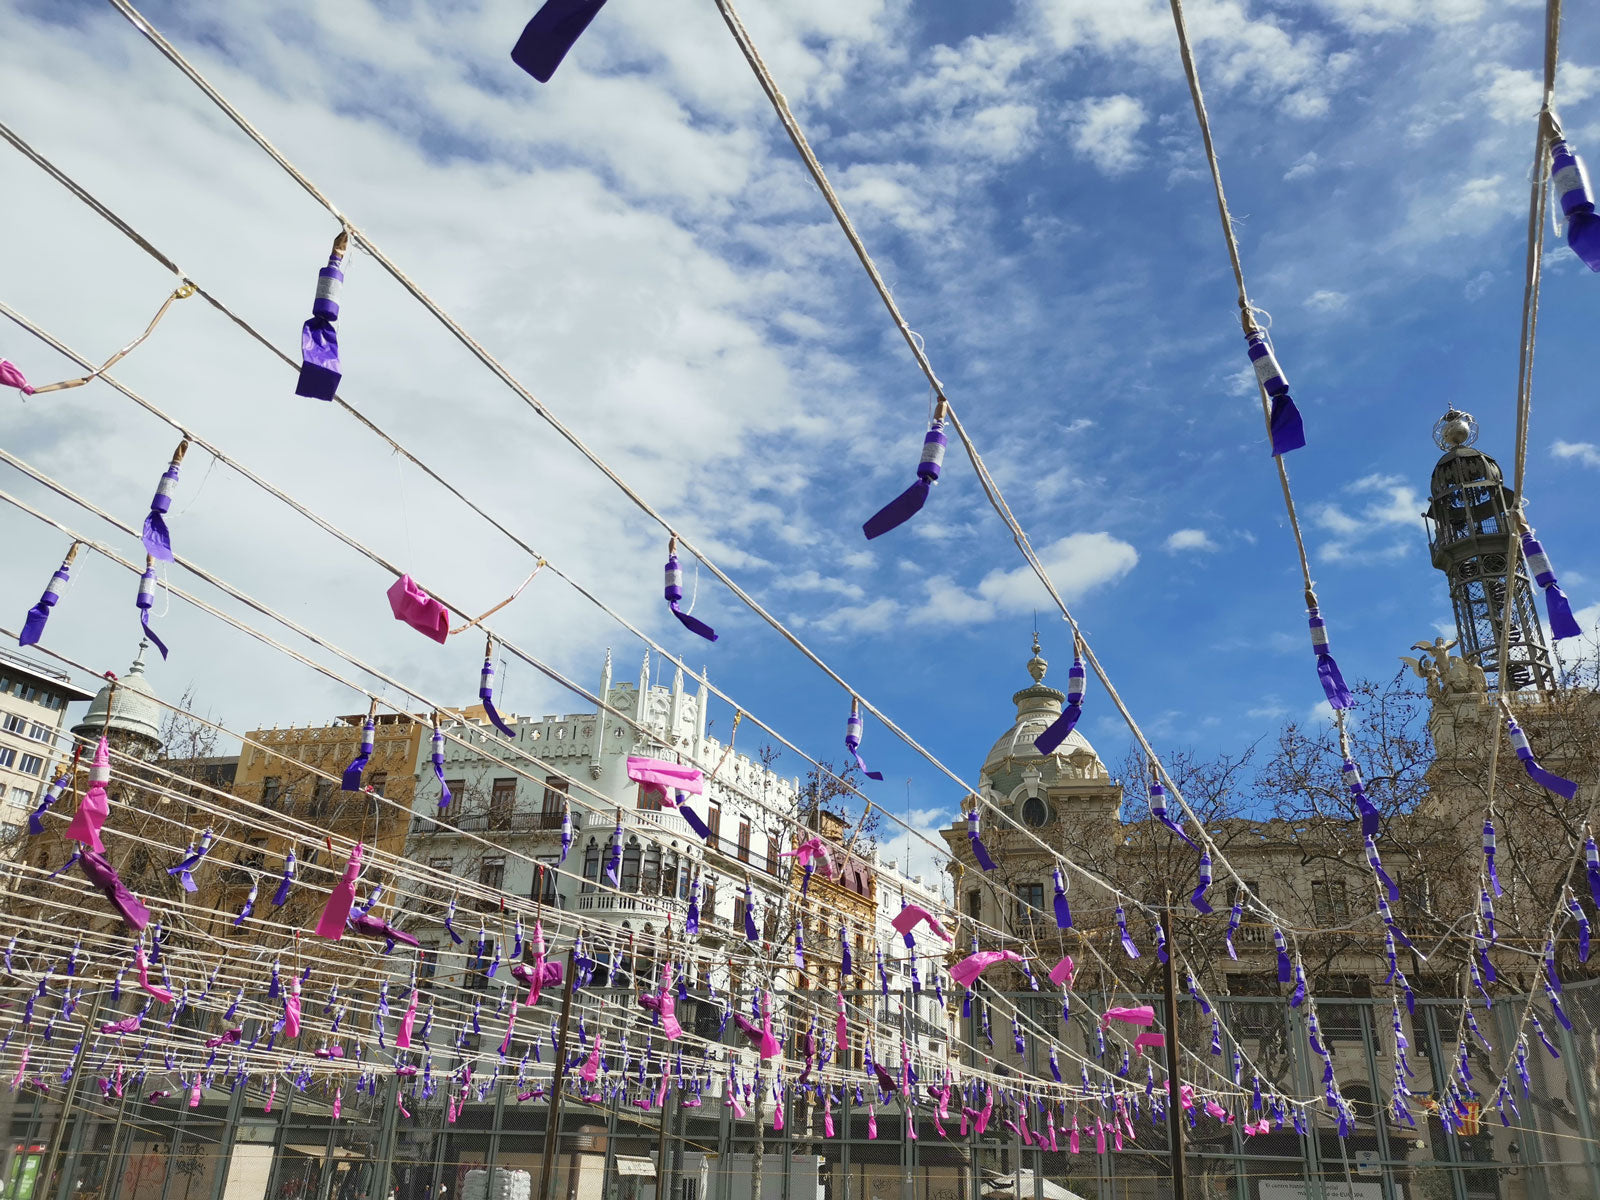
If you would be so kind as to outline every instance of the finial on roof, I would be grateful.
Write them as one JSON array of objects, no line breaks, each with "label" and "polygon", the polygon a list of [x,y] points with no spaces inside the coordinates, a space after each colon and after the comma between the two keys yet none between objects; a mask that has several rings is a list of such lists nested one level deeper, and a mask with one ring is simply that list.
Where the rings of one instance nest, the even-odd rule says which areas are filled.
[{"label": "finial on roof", "polygon": [[1457,410],[1452,406],[1447,412],[1434,426],[1433,435],[1437,446],[1442,450],[1447,451],[1463,446],[1471,446],[1478,436],[1478,426],[1471,414]]},{"label": "finial on roof", "polygon": [[1033,655],[1027,663],[1027,668],[1032,678],[1036,684],[1042,682],[1048,666],[1047,661],[1042,658],[1038,633],[1036,629],[1033,636],[1032,649]]}]

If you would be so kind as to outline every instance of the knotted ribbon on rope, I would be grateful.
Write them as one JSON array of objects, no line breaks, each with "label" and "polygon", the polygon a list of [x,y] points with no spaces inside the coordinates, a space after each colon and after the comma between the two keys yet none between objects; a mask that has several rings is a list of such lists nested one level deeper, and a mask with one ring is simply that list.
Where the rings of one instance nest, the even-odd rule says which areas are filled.
[{"label": "knotted ribbon on rope", "polygon": [[147,555],[146,569],[141,576],[136,598],[136,606],[139,610],[141,624],[145,634],[156,647],[165,661],[168,656],[168,648],[150,625],[150,614],[153,609],[157,580],[154,558]]},{"label": "knotted ribbon on rope", "polygon": [[447,810],[453,798],[444,774],[444,737],[441,726],[439,713],[434,712],[432,722],[430,760],[436,778],[442,791],[436,806],[441,815]]},{"label": "knotted ribbon on rope", "polygon": [[1066,703],[1061,715],[1034,739],[1034,746],[1041,755],[1050,755],[1072,733],[1081,717],[1086,683],[1086,674],[1081,649],[1081,642],[1074,636],[1074,661],[1069,669]]},{"label": "knotted ribbon on rope", "polygon": [[1497,875],[1496,864],[1497,845],[1495,829],[1491,818],[1486,818],[1482,833],[1482,846],[1488,877],[1497,898],[1503,894]]},{"label": "knotted ribbon on rope", "polygon": [[166,470],[159,481],[143,525],[142,543],[148,554],[156,559],[168,562],[174,561],[170,534],[165,518],[171,507],[171,498],[178,481],[180,466],[190,444],[186,435],[177,446]]},{"label": "knotted ribbon on rope", "polygon": [[342,939],[351,910],[355,903],[355,888],[360,872],[364,848],[363,842],[358,841],[352,849],[343,874],[330,893],[314,931],[317,936],[330,940],[337,941]]},{"label": "knotted ribbon on rope", "polygon": [[1202,915],[1210,915],[1215,911],[1206,898],[1206,893],[1213,882],[1213,863],[1209,852],[1202,852],[1199,860],[1198,875],[1198,884],[1190,898],[1191,905]]},{"label": "knotted ribbon on rope", "polygon": [[178,878],[184,891],[192,893],[198,889],[191,873],[204,858],[213,845],[214,836],[211,829],[207,828],[203,833],[198,846],[191,844],[184,856],[176,865],[167,869],[167,874]]},{"label": "knotted ribbon on rope", "polygon": [[1308,621],[1318,675],[1329,705],[1335,710],[1349,709],[1354,706],[1354,697],[1346,685],[1336,661],[1332,656],[1325,621],[1321,618],[1315,597],[1308,590],[1307,599],[1309,617]]},{"label": "knotted ribbon on rope", "polygon": [[336,323],[340,312],[339,301],[344,275],[342,268],[349,241],[348,230],[341,230],[334,240],[327,265],[320,270],[311,315],[304,323],[302,331],[302,362],[295,391],[296,396],[332,401],[342,378]]},{"label": "knotted ribbon on rope", "polygon": [[967,834],[975,860],[980,868],[985,871],[992,871],[996,869],[996,864],[983,844],[980,834],[980,820],[978,804],[975,800],[973,806],[967,814]]},{"label": "knotted ribbon on rope", "polygon": [[690,613],[677,607],[683,598],[682,580],[683,574],[676,553],[677,537],[673,534],[669,539],[669,556],[664,568],[664,596],[672,613],[687,630],[709,641],[717,641],[717,634],[713,628]]},{"label": "knotted ribbon on rope", "polygon": [[857,766],[868,779],[881,782],[885,778],[881,772],[869,770],[859,752],[863,729],[863,723],[859,713],[859,700],[852,696],[850,713],[847,722],[845,741],[847,751],[853,758]]},{"label": "knotted ribbon on rope", "polygon": [[[79,842],[97,854],[105,854],[105,848],[100,837],[100,831],[109,817],[109,801],[107,788],[110,778],[109,743],[103,734],[98,742],[89,775],[88,787],[80,801],[74,817],[63,835],[67,839]],[[114,681],[108,700],[108,715],[112,710],[116,688]]]},{"label": "knotted ribbon on rope", "polygon": [[296,874],[296,853],[291,849],[286,853],[281,879],[273,896],[272,901],[275,907],[282,907],[287,901],[291,893]]},{"label": "knotted ribbon on rope", "polygon": [[1273,352],[1266,333],[1250,320],[1246,329],[1248,353],[1259,383],[1270,399],[1269,429],[1273,456],[1277,457],[1306,445],[1302,418],[1290,394],[1285,375]]},{"label": "knotted ribbon on rope", "polygon": [[369,713],[363,724],[362,738],[357,755],[344,769],[341,779],[341,790],[352,792],[362,791],[362,776],[372,757],[375,747],[376,708],[377,703],[374,698],[369,707]]},{"label": "knotted ribbon on rope", "polygon": [[42,636],[51,611],[68,587],[70,580],[70,569],[82,543],[74,541],[61,564],[55,572],[37,604],[28,610],[18,641],[19,648],[37,644]]},{"label": "knotted ribbon on rope", "polygon": [[1135,959],[1141,956],[1140,951],[1132,939],[1127,927],[1126,916],[1124,907],[1120,904],[1116,906],[1115,914],[1120,943],[1128,957]]},{"label": "knotted ribbon on rope", "polygon": [[1577,256],[1593,271],[1600,272],[1600,216],[1596,216],[1594,198],[1583,162],[1570,147],[1557,126],[1555,139],[1550,144],[1552,182],[1560,200],[1565,221],[1568,244]]},{"label": "knotted ribbon on rope", "polygon": [[1169,830],[1180,838],[1198,852],[1200,848],[1169,815],[1164,788],[1159,782],[1152,782],[1149,788],[1149,802],[1152,815]]},{"label": "knotted ribbon on rope", "polygon": [[1582,631],[1573,614],[1570,602],[1560,587],[1553,567],[1541,544],[1529,529],[1521,534],[1521,543],[1524,556],[1535,583],[1544,590],[1552,638],[1556,640],[1581,636]]},{"label": "knotted ribbon on rope", "polygon": [[1526,734],[1508,713],[1506,717],[1508,733],[1518,758],[1522,761],[1525,771],[1531,780],[1547,790],[1571,801],[1577,792],[1577,784],[1545,769],[1536,760]]},{"label": "knotted ribbon on rope", "polygon": [[1346,758],[1343,763],[1342,770],[1349,793],[1356,805],[1361,821],[1363,837],[1376,837],[1379,831],[1380,813],[1365,792],[1364,782],[1359,768],[1353,760]]},{"label": "knotted ribbon on rope", "polygon": [[1072,928],[1073,920],[1066,892],[1065,880],[1061,870],[1058,866],[1053,869],[1054,899],[1054,917],[1058,929]]},{"label": "knotted ribbon on rope", "polygon": [[1398,884],[1385,872],[1374,838],[1369,836],[1364,839],[1365,854],[1367,862],[1377,878],[1387,888],[1390,904],[1400,903],[1400,890]]},{"label": "knotted ribbon on rope", "polygon": [[944,429],[945,401],[941,396],[935,405],[935,414],[925,436],[915,482],[866,521],[862,528],[867,539],[874,539],[892,530],[910,519],[924,507],[932,487],[939,479],[948,442]]},{"label": "knotted ribbon on rope", "polygon": [[101,890],[129,928],[136,931],[144,929],[150,918],[150,910],[126,887],[104,853],[88,847],[78,855],[78,864],[83,874],[93,885]]}]

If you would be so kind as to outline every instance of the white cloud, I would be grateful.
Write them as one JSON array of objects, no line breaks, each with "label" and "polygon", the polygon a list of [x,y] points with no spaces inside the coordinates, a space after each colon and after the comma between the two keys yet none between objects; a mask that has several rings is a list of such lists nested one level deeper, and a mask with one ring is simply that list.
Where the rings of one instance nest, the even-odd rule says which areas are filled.
[{"label": "white cloud", "polygon": [[1306,307],[1315,313],[1328,314],[1342,311],[1348,307],[1350,298],[1346,293],[1327,289],[1319,289],[1311,294],[1305,301]]},{"label": "white cloud", "polygon": [[1165,543],[1166,549],[1173,552],[1188,551],[1213,551],[1218,548],[1206,531],[1198,529],[1180,529],[1170,534]]},{"label": "white cloud", "polygon": [[1408,527],[1418,531],[1424,502],[1418,493],[1398,476],[1371,473],[1348,484],[1344,490],[1354,496],[1369,498],[1353,513],[1338,504],[1326,503],[1313,506],[1310,514],[1316,526],[1332,535],[1317,550],[1318,557],[1326,561],[1376,562],[1402,557],[1414,548],[1411,540],[1395,540],[1394,531]]},{"label": "white cloud", "polygon": [[1589,442],[1570,442],[1559,440],[1552,445],[1551,453],[1556,459],[1575,460],[1585,466],[1600,467],[1600,446]]},{"label": "white cloud", "polygon": [[1319,161],[1319,155],[1314,151],[1308,151],[1293,163],[1283,176],[1284,180],[1290,182],[1309,177],[1316,172]]},{"label": "white cloud", "polygon": [[1070,136],[1072,146],[1105,174],[1115,176],[1129,172],[1139,162],[1142,150],[1136,136],[1147,120],[1143,104],[1132,96],[1119,94],[1081,102],[1071,117],[1072,131]]},{"label": "white cloud", "polygon": [[1485,269],[1476,275],[1463,286],[1463,296],[1470,301],[1478,300],[1488,293],[1494,282],[1495,276],[1491,270]]}]

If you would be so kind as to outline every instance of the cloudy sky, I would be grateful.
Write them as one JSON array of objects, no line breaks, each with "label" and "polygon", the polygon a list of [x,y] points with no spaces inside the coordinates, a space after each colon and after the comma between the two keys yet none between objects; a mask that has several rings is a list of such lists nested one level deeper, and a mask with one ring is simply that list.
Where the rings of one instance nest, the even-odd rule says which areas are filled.
[{"label": "cloudy sky", "polygon": [[[546,87],[517,71],[507,53],[535,3],[234,0],[223,6],[150,2],[145,14],[361,227],[627,480],[877,703],[969,780],[1010,717],[1035,613],[1059,684],[1071,645],[957,452],[923,515],[870,545],[858,525],[913,478],[929,394],[709,0],[614,0]],[[1296,566],[1238,327],[1230,276],[1165,4],[1107,0],[745,0],[743,15],[1015,510],[1157,746],[1234,750],[1318,708]],[[1428,567],[1422,523],[1434,420],[1452,403],[1478,415],[1488,451],[1509,457],[1542,5],[1466,0],[1192,0],[1189,17],[1248,273],[1305,416],[1310,446],[1289,459],[1322,600],[1346,675],[1388,676],[1410,644],[1450,620],[1443,580]],[[349,260],[340,328],[347,398],[545,555],[819,757],[837,757],[849,699],[701,572],[695,609],[724,635],[714,647],[685,636],[661,606],[661,533],[362,254]],[[0,119],[85,185],[207,288],[291,353],[336,224],[113,10],[88,0],[1,0]],[[448,599],[478,611],[502,599],[531,568],[527,557],[336,408],[293,396],[293,373],[198,300],[187,300],[116,373],[129,386]],[[197,449],[186,462],[171,521],[179,552],[444,704],[474,699],[479,642],[436,645],[391,621],[383,595],[391,577]],[[174,283],[166,271],[7,147],[3,301],[96,361],[140,331]],[[1578,607],[1600,602],[1600,555],[1590,522],[1600,457],[1586,366],[1598,280],[1553,241],[1541,318],[1528,507]],[[101,384],[0,407],[3,445],[95,503],[137,524],[175,440],[167,426]],[[363,707],[354,694],[175,601],[159,623],[174,652],[150,677],[234,727],[316,722]],[[548,574],[492,623],[592,688],[608,646],[624,678],[637,674],[642,646]],[[51,645],[96,668],[124,668],[139,637],[130,575],[95,558],[51,623]],[[1572,141],[1600,155],[1600,21],[1575,8],[1566,29],[1558,106]],[[886,805],[936,827],[961,795],[871,723],[865,746]],[[64,550],[63,536],[7,505],[0,603],[15,626]],[[134,542],[4,467],[0,488],[131,554]],[[516,712],[576,712],[582,704],[511,660],[500,683]],[[76,372],[21,329],[0,321],[0,351],[41,384]],[[1082,728],[1112,761],[1127,735],[1096,688]]]}]

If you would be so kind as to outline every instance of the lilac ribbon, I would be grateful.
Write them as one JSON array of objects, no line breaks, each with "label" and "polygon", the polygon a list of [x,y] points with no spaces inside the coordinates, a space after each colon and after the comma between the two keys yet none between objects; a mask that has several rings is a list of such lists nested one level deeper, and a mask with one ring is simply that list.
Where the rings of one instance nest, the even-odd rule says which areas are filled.
[{"label": "lilac ribbon", "polygon": [[1507,718],[1507,726],[1511,742],[1530,779],[1547,790],[1570,800],[1574,799],[1577,789],[1576,783],[1554,774],[1538,764],[1531,749],[1527,736],[1514,720]]},{"label": "lilac ribbon", "polygon": [[1600,907],[1600,851],[1593,836],[1589,836],[1586,841],[1585,849],[1586,861],[1586,871],[1592,898],[1597,907]]},{"label": "lilac ribbon", "polygon": [[857,766],[868,779],[881,782],[884,778],[882,773],[868,769],[859,752],[863,728],[863,724],[856,702],[853,698],[851,712],[847,720],[845,743],[847,752],[851,754]]},{"label": "lilac ribbon", "polygon": [[1486,819],[1483,828],[1482,845],[1488,876],[1496,896],[1502,896],[1502,889],[1497,877],[1496,866],[1496,833],[1491,819]]},{"label": "lilac ribbon", "polygon": [[454,928],[453,921],[456,910],[456,902],[453,898],[448,905],[443,921],[443,926],[455,945],[463,945],[463,939]]},{"label": "lilac ribbon", "polygon": [[493,704],[493,681],[494,671],[491,654],[486,652],[484,663],[480,676],[479,698],[486,715],[497,730],[509,738],[515,738],[515,734],[501,717]]},{"label": "lilac ribbon", "polygon": [[1149,790],[1149,802],[1152,815],[1164,826],[1179,837],[1193,849],[1199,852],[1200,848],[1170,816],[1166,802],[1166,795],[1161,783],[1151,783]]},{"label": "lilac ribbon", "polygon": [[1229,922],[1225,936],[1225,945],[1230,958],[1237,960],[1237,954],[1233,942],[1233,937],[1241,923],[1243,911],[1243,901],[1242,896],[1235,901],[1231,911]]},{"label": "lilac ribbon", "polygon": [[1580,962],[1586,962],[1590,948],[1591,926],[1583,909],[1577,898],[1569,893],[1567,897],[1567,906],[1569,911],[1578,924]]},{"label": "lilac ribbon", "polygon": [[709,844],[714,844],[714,836],[712,831],[705,821],[688,804],[688,794],[678,790],[675,794],[679,814],[701,839]]},{"label": "lilac ribbon", "polygon": [[152,561],[147,561],[147,566],[141,577],[136,599],[136,606],[139,610],[141,624],[146,635],[157,648],[164,660],[168,658],[168,648],[150,625],[150,613],[153,607],[157,580],[156,572]]},{"label": "lilac ribbon", "polygon": [[1542,1024],[1537,1014],[1530,1011],[1529,1016],[1535,1032],[1544,1047],[1553,1058],[1560,1059],[1561,1055],[1547,1037]]},{"label": "lilac ribbon", "polygon": [[167,875],[178,877],[183,890],[190,893],[197,891],[197,887],[191,872],[199,865],[213,845],[213,833],[209,828],[204,831],[197,847],[191,844],[183,859],[173,867],[167,869]]},{"label": "lilac ribbon", "polygon": [[1081,717],[1086,675],[1084,664],[1080,655],[1076,654],[1068,675],[1067,702],[1061,715],[1034,739],[1034,746],[1041,755],[1050,755],[1072,733]]},{"label": "lilac ribbon", "polygon": [[1347,687],[1337,664],[1332,655],[1324,621],[1315,606],[1309,610],[1309,625],[1318,676],[1329,704],[1335,710],[1350,709],[1354,704],[1354,697]]},{"label": "lilac ribbon", "polygon": [[1305,1002],[1307,995],[1307,984],[1302,965],[1296,963],[1294,973],[1295,986],[1289,1002],[1291,1008],[1296,1008]]},{"label": "lilac ribbon", "polygon": [[867,539],[874,539],[894,529],[908,520],[924,507],[933,485],[939,479],[948,439],[943,431],[944,423],[942,415],[934,418],[925,437],[915,482],[866,521],[862,528]]},{"label": "lilac ribbon", "polygon": [[669,556],[664,569],[664,596],[673,614],[687,630],[709,641],[716,641],[718,636],[712,627],[677,606],[683,600],[682,570],[675,552],[669,549]]},{"label": "lilac ribbon", "polygon": [[284,861],[282,877],[274,894],[272,901],[275,906],[280,907],[285,904],[291,893],[296,873],[296,862],[294,850],[289,850]]},{"label": "lilac ribbon", "polygon": [[350,918],[349,925],[352,931],[365,937],[385,939],[391,946],[397,942],[416,948],[420,946],[419,940],[414,936],[395,927],[382,919],[368,914],[363,914]]},{"label": "lilac ribbon", "polygon": [[341,779],[341,790],[351,792],[360,792],[362,785],[362,776],[371,759],[375,744],[375,720],[369,716],[364,723],[362,740],[358,754],[344,770]]},{"label": "lilac ribbon", "polygon": [[62,775],[48,786],[38,805],[29,815],[28,824],[30,834],[37,835],[44,831],[42,817],[57,801],[70,780],[69,775]]},{"label": "lilac ribbon", "polygon": [[563,59],[607,0],[546,0],[526,26],[511,52],[512,62],[541,83],[547,83]]},{"label": "lilac ribbon", "polygon": [[85,847],[77,857],[81,871],[95,887],[100,889],[128,926],[135,931],[143,930],[151,917],[149,911],[125,886],[105,855]]},{"label": "lilac ribbon", "polygon": [[567,857],[574,838],[574,834],[571,817],[570,802],[564,802],[560,838],[561,836],[561,853],[558,865],[563,865]]},{"label": "lilac ribbon", "polygon": [[1569,1031],[1573,1031],[1573,1025],[1565,1012],[1556,992],[1550,985],[1548,981],[1544,981],[1544,990],[1546,998],[1557,1018],[1565,1029]]},{"label": "lilac ribbon", "polygon": [[244,904],[239,913],[233,921],[233,926],[238,927],[253,914],[255,904],[258,897],[258,884],[253,881]]},{"label": "lilac ribbon", "polygon": [[51,611],[57,603],[70,582],[70,568],[76,549],[76,542],[73,549],[55,572],[37,604],[28,611],[17,644],[22,647],[37,644],[42,636]]},{"label": "lilac ribbon", "polygon": [[1054,895],[1054,915],[1058,929],[1064,929],[1071,928],[1073,924],[1072,916],[1066,893],[1064,877],[1059,867],[1055,867],[1053,871]]},{"label": "lilac ribbon", "polygon": [[173,561],[170,533],[164,518],[171,508],[171,495],[178,481],[180,465],[188,444],[186,437],[181,443],[160,480],[142,529],[142,544],[149,555],[155,559],[167,562]]},{"label": "lilac ribbon", "polygon": [[348,236],[342,231],[336,239],[327,266],[320,270],[311,316],[302,327],[302,364],[295,391],[296,396],[332,401],[342,378],[336,324],[339,313],[339,299],[344,277],[342,266]]},{"label": "lilac ribbon", "polygon": [[1593,194],[1582,160],[1572,151],[1566,141],[1557,139],[1551,142],[1551,162],[1552,182],[1561,202],[1567,228],[1567,241],[1574,252],[1593,271],[1600,271],[1600,217],[1596,216]]},{"label": "lilac ribbon", "polygon": [[1247,333],[1248,353],[1258,380],[1270,399],[1269,429],[1273,456],[1277,457],[1306,445],[1302,418],[1290,394],[1286,378],[1263,331],[1255,330]]},{"label": "lilac ribbon", "polygon": [[699,904],[700,886],[700,881],[697,876],[691,885],[689,902],[685,920],[685,932],[691,935],[698,934],[700,930],[700,908]]},{"label": "lilac ribbon", "polygon": [[1277,972],[1277,980],[1281,983],[1288,983],[1292,977],[1292,968],[1285,937],[1281,929],[1274,927],[1273,932],[1273,941],[1276,954]]},{"label": "lilac ribbon", "polygon": [[1488,935],[1489,941],[1494,944],[1497,940],[1495,917],[1492,901],[1486,889],[1480,891],[1480,910]]},{"label": "lilac ribbon", "polygon": [[974,857],[979,867],[986,872],[996,870],[996,865],[983,844],[979,831],[979,812],[976,804],[967,815],[967,833]]},{"label": "lilac ribbon", "polygon": [[1524,556],[1535,583],[1544,590],[1552,635],[1555,640],[1580,636],[1582,631],[1574,617],[1569,600],[1559,586],[1556,575],[1548,557],[1539,541],[1530,533],[1523,533],[1521,540]]},{"label": "lilac ribbon", "polygon": [[1213,865],[1209,852],[1202,852],[1199,861],[1199,882],[1190,899],[1191,904],[1201,915],[1210,915],[1215,910],[1206,899],[1205,894],[1213,882]]},{"label": "lilac ribbon", "polygon": [[1365,792],[1364,783],[1359,768],[1353,761],[1345,759],[1342,769],[1348,790],[1357,807],[1361,819],[1362,833],[1364,837],[1376,837],[1379,831],[1380,813]]},{"label": "lilac ribbon", "polygon": [[612,835],[608,859],[605,868],[604,874],[614,887],[620,886],[618,874],[622,859],[623,853],[622,841],[623,837],[621,820],[619,815]]},{"label": "lilac ribbon", "polygon": [[745,906],[744,913],[744,932],[747,942],[754,944],[759,942],[759,935],[753,913],[753,894],[751,885],[747,880],[744,891]]},{"label": "lilac ribbon", "polygon": [[1116,921],[1122,947],[1127,955],[1131,958],[1140,958],[1140,952],[1130,935],[1127,928],[1125,912],[1123,906],[1119,904],[1116,908]]},{"label": "lilac ribbon", "polygon": [[1374,838],[1369,836],[1364,839],[1365,853],[1368,864],[1379,881],[1386,887],[1390,904],[1398,904],[1400,900],[1400,890],[1398,884],[1385,872]]},{"label": "lilac ribbon", "polygon": [[441,787],[441,793],[437,806],[440,813],[445,812],[452,801],[452,795],[444,776],[444,737],[441,729],[436,726],[431,733],[431,750],[430,757],[434,773]]}]

